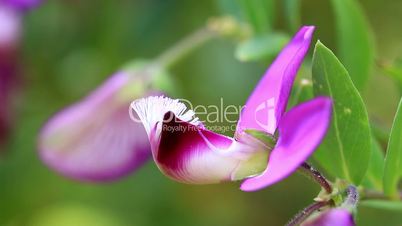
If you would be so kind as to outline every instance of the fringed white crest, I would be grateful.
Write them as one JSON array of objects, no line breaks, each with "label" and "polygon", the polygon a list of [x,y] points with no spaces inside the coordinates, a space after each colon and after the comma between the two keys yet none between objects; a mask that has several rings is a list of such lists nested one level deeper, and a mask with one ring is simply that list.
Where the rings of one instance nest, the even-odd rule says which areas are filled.
[{"label": "fringed white crest", "polygon": [[131,104],[130,117],[135,121],[139,120],[133,114],[132,110],[134,110],[143,124],[149,136],[151,130],[158,124],[156,123],[162,122],[165,114],[170,111],[174,113],[176,117],[183,121],[185,121],[194,125],[197,126],[201,125],[201,123],[195,115],[194,111],[187,109],[186,105],[177,99],[172,99],[167,97],[161,96],[150,96],[150,97],[138,99],[132,102]]}]

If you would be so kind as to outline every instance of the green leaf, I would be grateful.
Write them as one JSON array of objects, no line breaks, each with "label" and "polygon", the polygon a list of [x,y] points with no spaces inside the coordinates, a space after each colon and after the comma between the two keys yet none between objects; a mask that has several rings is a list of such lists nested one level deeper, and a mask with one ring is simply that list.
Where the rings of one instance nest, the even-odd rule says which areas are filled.
[{"label": "green leaf", "polygon": [[272,58],[277,55],[280,51],[286,44],[289,40],[289,36],[281,33],[270,33],[254,37],[239,44],[237,47],[235,54],[236,58],[241,61],[255,61],[267,59]]},{"label": "green leaf", "polygon": [[365,200],[361,202],[360,205],[373,208],[378,208],[393,211],[398,211],[398,212],[402,211],[402,202],[398,201],[379,200]]},{"label": "green leaf", "polygon": [[320,42],[317,42],[314,53],[312,73],[314,96],[328,96],[332,98],[333,102],[333,113],[331,126],[324,141],[315,156],[323,167],[335,176],[352,182],[356,185],[360,184],[366,172],[371,154],[371,137],[367,113],[362,99],[358,91],[353,84],[349,76],[347,71],[332,52]]},{"label": "green leaf", "polygon": [[338,41],[337,43],[338,49],[337,53],[341,61],[349,72],[352,79],[356,87],[360,90],[362,90],[367,82],[374,60],[374,47],[373,36],[368,23],[363,12],[363,11],[357,1],[353,0],[331,0],[334,10],[336,19],[337,31],[337,37]]},{"label": "green leaf", "polygon": [[289,27],[292,32],[296,32],[299,28],[301,24],[300,6],[301,2],[300,0],[285,0],[284,2],[285,16],[287,23]]},{"label": "green leaf", "polygon": [[369,164],[367,172],[363,181],[363,183],[364,187],[369,188],[375,189],[381,191],[382,189],[383,172],[384,168],[384,153],[381,146],[377,140],[373,136],[372,139],[372,153]]},{"label": "green leaf", "polygon": [[251,25],[255,33],[259,34],[271,31],[274,23],[275,13],[275,0],[237,0],[242,9],[245,18]]},{"label": "green leaf", "polygon": [[384,173],[383,180],[384,194],[394,197],[399,197],[398,190],[397,188],[402,168],[402,98],[401,100],[396,113],[391,131],[387,149],[385,160]]}]

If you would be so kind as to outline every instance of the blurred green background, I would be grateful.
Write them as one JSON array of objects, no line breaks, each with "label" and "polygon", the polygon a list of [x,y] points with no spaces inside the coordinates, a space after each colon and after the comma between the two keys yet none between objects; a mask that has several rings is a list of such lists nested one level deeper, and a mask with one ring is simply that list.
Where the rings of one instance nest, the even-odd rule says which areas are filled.
[{"label": "blurred green background", "polygon": [[[177,0],[120,0],[116,1],[98,0],[51,0],[25,16],[22,59],[24,68],[24,79],[22,93],[18,98],[15,127],[9,144],[0,160],[0,225],[11,226],[27,225],[36,226],[92,225],[96,226],[153,225],[190,225],[195,226],[218,225],[237,226],[282,225],[299,210],[308,205],[319,191],[318,187],[297,173],[280,183],[258,192],[248,193],[241,192],[236,183],[203,186],[187,185],[176,183],[163,176],[151,161],[134,174],[114,183],[97,185],[80,183],[61,177],[43,165],[38,159],[36,145],[38,131],[48,117],[63,107],[83,97],[126,62],[136,58],[152,59],[186,35],[205,24],[210,17],[223,15],[223,11],[216,0],[191,1]],[[173,67],[171,73],[180,92],[180,97],[192,100],[194,104],[208,104],[219,103],[221,96],[227,104],[242,105],[270,62],[242,63],[234,58],[235,43],[222,38],[217,38],[208,43]],[[402,53],[402,0],[366,0],[360,2],[373,30],[376,47],[376,62],[391,62]],[[374,67],[369,84],[363,93],[363,98],[367,104],[370,117],[386,129],[390,127],[400,95],[396,82],[381,71],[378,67]],[[302,23],[317,25],[315,39],[319,39],[332,49],[336,49],[335,31],[333,15],[329,2],[320,0],[302,1]],[[401,213],[361,207],[358,218],[361,225],[402,225]],[[275,29],[287,32],[282,5],[277,3]]]}]

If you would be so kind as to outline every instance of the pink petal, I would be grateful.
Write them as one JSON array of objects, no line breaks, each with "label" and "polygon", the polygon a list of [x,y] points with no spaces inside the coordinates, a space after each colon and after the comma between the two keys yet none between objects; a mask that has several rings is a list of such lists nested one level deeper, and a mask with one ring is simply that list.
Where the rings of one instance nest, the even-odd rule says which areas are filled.
[{"label": "pink petal", "polygon": [[261,175],[245,180],[240,187],[244,191],[254,191],[271,185],[285,178],[297,169],[314,151],[324,137],[330,122],[332,107],[332,103],[330,99],[325,97],[319,97],[299,105],[294,108],[284,116],[279,126],[279,138],[276,146],[270,155],[267,168]]},{"label": "pink petal", "polygon": [[66,176],[79,180],[88,181],[102,181],[116,179],[131,172],[140,166],[151,156],[149,144],[145,131],[141,124],[133,122],[129,117],[128,110],[131,98],[122,98],[119,92],[121,89],[135,81],[130,80],[133,75],[122,72],[116,74],[109,79],[89,96],[83,100],[58,113],[48,121],[41,132],[39,139],[39,145],[40,155],[43,161],[51,168]]},{"label": "pink petal", "polygon": [[12,8],[0,2],[0,50],[5,49],[7,49],[11,48],[16,45],[19,41],[21,33],[21,19],[22,19],[20,14]]},{"label": "pink petal", "polygon": [[[252,146],[238,142],[233,139],[213,132],[178,119],[171,111],[165,114],[160,138],[157,146],[157,150],[153,152],[155,161],[162,172],[171,178],[180,182],[200,184],[207,184],[233,180],[241,170],[244,170],[242,163],[247,162],[250,158],[256,154],[262,153],[266,155],[262,147],[259,151],[255,151],[261,146],[256,145]],[[260,160],[264,165],[265,158]]]},{"label": "pink petal", "polygon": [[352,215],[349,211],[345,209],[338,208],[336,209],[332,209],[325,212],[321,214],[317,217],[302,224],[304,226],[355,226],[355,223]]},{"label": "pink petal", "polygon": [[277,127],[285,110],[294,80],[298,70],[307,52],[313,35],[314,27],[312,26],[303,26],[286,47],[282,51],[267,71],[247,101],[245,107],[242,112],[238,124],[238,130],[252,129],[265,131],[271,134],[274,134]]}]

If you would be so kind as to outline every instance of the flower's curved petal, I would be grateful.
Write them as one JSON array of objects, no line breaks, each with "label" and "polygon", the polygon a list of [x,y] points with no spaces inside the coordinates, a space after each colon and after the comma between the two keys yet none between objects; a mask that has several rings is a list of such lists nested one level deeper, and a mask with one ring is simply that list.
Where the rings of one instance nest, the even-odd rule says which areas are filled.
[{"label": "flower's curved petal", "polygon": [[[258,144],[251,145],[238,142],[233,139],[213,132],[181,120],[176,117],[171,111],[165,114],[158,146],[156,152],[154,152],[154,160],[162,172],[171,178],[180,182],[198,184],[208,184],[234,180],[246,170],[248,175],[255,174],[251,168],[245,169],[245,163],[256,159],[252,157],[260,154],[264,157],[257,159],[262,167],[256,172],[261,172],[266,165],[267,153],[263,148],[258,149]],[[255,164],[253,167],[259,168]]]},{"label": "flower's curved petal", "polygon": [[314,27],[312,26],[303,26],[289,43],[281,52],[269,68],[254,90],[252,94],[247,101],[245,107],[241,113],[238,125],[238,130],[252,129],[259,130],[274,134],[277,127],[286,108],[291,89],[298,70],[307,52],[313,35]]},{"label": "flower's curved petal", "polygon": [[279,138],[276,146],[271,153],[269,159],[267,168],[261,175],[245,180],[240,187],[244,191],[254,191],[273,184],[285,178],[299,167],[314,151],[324,137],[330,122],[332,107],[332,103],[330,99],[326,97],[319,97],[299,105],[288,112],[283,118],[279,126]]},{"label": "flower's curved petal", "polygon": [[16,9],[23,10],[28,10],[34,8],[38,6],[42,3],[42,0],[0,0],[0,3],[7,4],[7,5]]},{"label": "flower's curved petal", "polygon": [[[181,102],[177,99],[172,99],[167,97],[161,96],[151,96],[135,100],[131,103],[130,114],[131,118],[135,121],[142,123],[147,133],[152,146],[159,142],[158,140],[160,136],[161,128],[160,126],[163,121],[164,117],[167,112],[171,112],[177,117],[181,120],[188,122],[196,126],[202,126],[202,124],[195,115],[194,111],[188,110],[185,104]],[[131,114],[136,114],[137,117]]]},{"label": "flower's curved petal", "polygon": [[348,210],[340,208],[335,208],[337,209],[332,209],[328,210],[311,220],[309,220],[302,224],[302,226],[355,226],[355,223],[352,215]]},{"label": "flower's curved petal", "polygon": [[153,96],[133,101],[131,105],[134,112],[138,114],[148,134],[154,159],[157,165],[162,172],[169,177],[180,182],[200,184],[217,183],[223,181],[236,180],[260,173],[265,169],[267,162],[268,148],[261,142],[245,133],[238,135],[237,140],[213,132],[206,129],[202,123],[197,118],[192,110],[188,110],[186,106],[178,100],[176,100],[161,96]]},{"label": "flower's curved petal", "polygon": [[40,133],[39,144],[40,156],[47,165],[53,169],[64,175],[78,180],[89,181],[106,181],[116,179],[134,170],[143,164],[151,155],[149,143],[144,129],[140,123],[133,122],[128,115],[129,98],[122,98],[120,91],[128,84],[132,83],[130,75],[124,72],[119,72],[110,78],[100,87],[85,99],[58,113],[48,121]]}]

